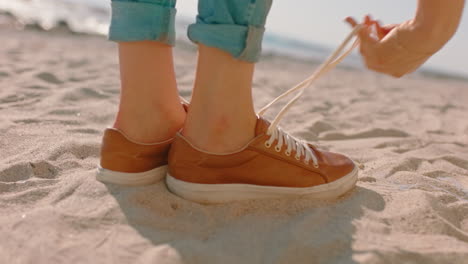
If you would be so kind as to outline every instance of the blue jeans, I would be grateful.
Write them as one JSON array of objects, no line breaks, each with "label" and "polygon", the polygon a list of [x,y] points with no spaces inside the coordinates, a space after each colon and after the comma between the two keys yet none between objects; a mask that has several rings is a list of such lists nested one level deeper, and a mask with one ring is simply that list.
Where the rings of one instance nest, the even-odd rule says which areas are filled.
[{"label": "blue jeans", "polygon": [[[191,41],[220,49],[229,53],[235,58],[250,62],[258,61],[261,51],[261,44],[265,28],[266,18],[271,6],[272,0],[199,0],[196,22],[188,27],[188,36]],[[176,11],[176,0],[112,0],[112,18],[109,33],[109,39],[117,42],[151,40],[171,45],[175,44],[175,32],[174,23]]]}]

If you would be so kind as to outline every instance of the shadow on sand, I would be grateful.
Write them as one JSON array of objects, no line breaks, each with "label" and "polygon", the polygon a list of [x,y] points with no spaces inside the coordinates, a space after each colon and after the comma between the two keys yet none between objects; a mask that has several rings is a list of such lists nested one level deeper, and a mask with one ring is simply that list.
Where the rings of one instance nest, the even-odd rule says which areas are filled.
[{"label": "shadow on sand", "polygon": [[356,225],[366,211],[382,211],[386,204],[380,194],[359,186],[345,197],[333,202],[319,202],[304,198],[245,201],[221,205],[202,205],[183,200],[169,192],[163,182],[149,187],[125,188],[107,184],[108,191],[114,196],[126,218],[128,225],[137,231],[148,243],[146,249],[140,253],[139,263],[221,263],[225,264],[232,263],[357,263],[352,256],[360,253],[353,249],[353,237],[356,231]]}]

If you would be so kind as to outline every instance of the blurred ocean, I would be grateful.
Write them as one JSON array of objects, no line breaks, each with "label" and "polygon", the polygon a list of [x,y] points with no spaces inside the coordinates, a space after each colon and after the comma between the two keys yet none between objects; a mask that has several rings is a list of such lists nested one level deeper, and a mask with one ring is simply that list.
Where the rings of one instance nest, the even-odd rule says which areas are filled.
[{"label": "blurred ocean", "polygon": [[[106,35],[108,30],[110,13],[110,0],[0,0],[0,12],[6,13],[15,17],[21,24],[28,25],[34,25],[46,30],[52,29],[58,26],[65,26],[73,32],[91,34]],[[299,40],[284,33],[279,34],[268,27],[264,37],[263,48],[264,54],[268,54],[283,55],[303,60],[319,62],[323,61],[335,47],[325,45],[308,41]],[[435,68],[431,65],[424,67],[417,72],[439,78],[454,78],[467,80],[468,76],[455,65],[449,64],[450,67],[446,67],[441,71],[439,67]],[[186,36],[186,27],[196,19],[182,15],[178,13],[176,21],[177,40],[189,42]],[[342,63],[346,66],[356,68],[363,68],[362,63],[360,58],[356,54],[352,54]]]},{"label": "blurred ocean", "polygon": [[[36,25],[45,30],[51,29],[57,26],[67,26],[72,32],[92,34],[106,35],[108,30],[110,13],[110,1],[78,0],[0,0],[0,12],[6,12],[17,18],[22,24],[29,25]],[[271,32],[267,31],[264,38],[263,49],[265,54],[275,54],[284,55],[306,60],[323,60],[330,53],[331,48],[319,44],[301,41]],[[178,14],[176,24],[177,40],[188,41],[186,34],[186,29],[188,25],[194,21],[194,17],[185,17]],[[354,66],[358,67],[360,65],[358,56],[351,56],[344,62],[348,66]]]}]

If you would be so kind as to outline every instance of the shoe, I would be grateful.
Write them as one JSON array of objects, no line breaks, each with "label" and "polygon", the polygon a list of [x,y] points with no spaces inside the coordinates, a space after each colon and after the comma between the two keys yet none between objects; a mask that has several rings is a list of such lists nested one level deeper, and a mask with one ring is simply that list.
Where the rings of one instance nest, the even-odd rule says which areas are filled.
[{"label": "shoe", "polygon": [[318,150],[312,144],[304,145],[278,128],[276,135],[268,135],[267,130],[270,123],[259,117],[256,127],[256,136],[244,147],[238,151],[230,153],[217,154],[204,151],[194,146],[180,132],[176,135],[169,154],[169,171],[166,181],[169,190],[175,194],[185,199],[201,203],[220,203],[252,199],[271,198],[306,195],[311,198],[329,199],[339,197],[354,187],[357,180],[358,170],[356,165],[348,158],[342,155]]},{"label": "shoe", "polygon": [[113,128],[107,128],[104,133],[101,150],[101,159],[100,164],[97,169],[96,178],[102,182],[131,186],[146,185],[154,183],[160,180],[166,175],[167,169],[167,157],[173,138],[167,140],[162,142],[152,143],[148,144],[136,142],[130,139],[120,130]]},{"label": "shoe", "polygon": [[[348,42],[357,34],[360,27],[356,27],[346,40],[318,70],[307,79],[281,95],[266,106],[258,114],[255,136],[249,143],[237,151],[223,154],[207,152],[193,145],[182,134],[177,133],[170,150],[169,157],[169,170],[166,179],[166,183],[170,191],[185,199],[201,203],[220,203],[253,199],[304,196],[320,199],[327,199],[336,198],[351,190],[355,186],[358,176],[358,166],[349,158],[340,154],[318,150],[315,146],[295,138],[285,132],[277,125],[286,112],[312,82],[330,70],[346,57],[357,44],[357,41],[348,50],[341,54]],[[278,114],[274,120],[270,123],[261,117],[268,108],[279,100],[296,91],[300,91]]]},{"label": "shoe", "polygon": [[[166,176],[168,160],[167,161],[168,154],[173,138],[161,142],[151,143],[142,143],[132,140],[121,131],[115,128],[107,128],[104,133],[101,149],[101,157],[100,164],[97,169],[96,175],[96,179],[102,182],[130,186],[149,185],[157,182]],[[185,111],[187,112],[189,104],[186,100],[180,98]]]}]

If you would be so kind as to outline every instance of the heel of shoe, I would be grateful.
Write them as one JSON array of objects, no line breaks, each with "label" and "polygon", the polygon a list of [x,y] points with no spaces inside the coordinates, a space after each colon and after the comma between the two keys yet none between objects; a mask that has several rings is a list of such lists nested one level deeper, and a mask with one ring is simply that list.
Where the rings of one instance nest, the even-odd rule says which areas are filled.
[{"label": "heel of shoe", "polygon": [[137,173],[131,173],[119,172],[106,169],[99,166],[96,172],[96,178],[97,180],[105,183],[109,183],[127,186],[140,186],[153,184],[159,181],[166,175],[167,171],[167,164],[148,171]]}]

